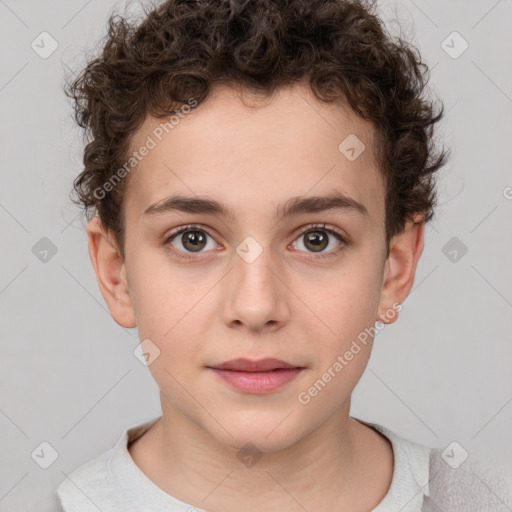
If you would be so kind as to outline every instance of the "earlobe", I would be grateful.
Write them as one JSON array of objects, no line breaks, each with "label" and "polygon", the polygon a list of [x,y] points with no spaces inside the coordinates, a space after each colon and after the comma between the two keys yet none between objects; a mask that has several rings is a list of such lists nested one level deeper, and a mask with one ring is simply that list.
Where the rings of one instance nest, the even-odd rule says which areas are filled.
[{"label": "earlobe", "polygon": [[125,265],[119,252],[109,233],[107,233],[99,218],[95,216],[88,222],[87,227],[89,254],[96,276],[99,288],[115,321],[120,325],[126,328],[131,328],[136,326],[134,311],[129,291],[129,284],[127,278]]},{"label": "earlobe", "polygon": [[378,311],[378,321],[385,323],[393,323],[398,317],[392,304],[402,303],[408,295],[413,285],[418,262],[424,247],[424,232],[425,222],[421,216],[416,216],[413,221],[408,221],[403,230],[390,240],[390,249],[385,266],[384,277]]}]

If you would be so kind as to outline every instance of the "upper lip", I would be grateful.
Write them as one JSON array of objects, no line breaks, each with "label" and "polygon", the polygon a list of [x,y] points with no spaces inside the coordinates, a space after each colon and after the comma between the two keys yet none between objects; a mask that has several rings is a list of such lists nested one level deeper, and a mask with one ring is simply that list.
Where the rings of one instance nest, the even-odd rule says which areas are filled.
[{"label": "upper lip", "polygon": [[275,369],[300,368],[300,367],[275,358],[267,358],[253,361],[243,358],[238,358],[208,367],[223,370],[246,371],[270,371]]}]

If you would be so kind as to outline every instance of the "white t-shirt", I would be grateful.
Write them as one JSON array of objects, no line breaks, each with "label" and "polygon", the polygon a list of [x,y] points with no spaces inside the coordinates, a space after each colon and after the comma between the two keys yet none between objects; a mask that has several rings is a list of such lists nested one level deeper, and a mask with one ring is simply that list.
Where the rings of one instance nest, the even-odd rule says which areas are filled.
[{"label": "white t-shirt", "polygon": [[[441,459],[439,450],[422,445],[398,436],[386,428],[376,424],[358,420],[386,436],[391,443],[394,455],[394,468],[391,485],[383,500],[371,512],[432,512],[440,510],[444,512],[462,511],[511,512],[508,490],[509,483],[499,479],[499,474],[487,472],[487,482],[473,472],[466,464],[457,469],[453,469]],[[157,419],[126,429],[113,448],[89,461],[74,471],[60,485],[57,491],[58,500],[64,512],[176,512],[207,512],[181,501],[165,492],[149,479],[134,462],[127,448],[128,444],[143,435]]]}]

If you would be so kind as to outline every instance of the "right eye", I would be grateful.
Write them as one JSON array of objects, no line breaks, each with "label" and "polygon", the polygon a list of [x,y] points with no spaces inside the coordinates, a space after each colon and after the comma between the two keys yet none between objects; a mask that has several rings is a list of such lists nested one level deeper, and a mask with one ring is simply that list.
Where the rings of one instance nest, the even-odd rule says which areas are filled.
[{"label": "right eye", "polygon": [[[178,257],[189,259],[192,257],[187,254],[206,252],[202,250],[208,247],[208,237],[213,238],[208,231],[196,225],[193,224],[180,227],[179,229],[174,232],[165,240],[164,245],[170,244]],[[213,249],[218,246],[212,241],[210,249]]]}]

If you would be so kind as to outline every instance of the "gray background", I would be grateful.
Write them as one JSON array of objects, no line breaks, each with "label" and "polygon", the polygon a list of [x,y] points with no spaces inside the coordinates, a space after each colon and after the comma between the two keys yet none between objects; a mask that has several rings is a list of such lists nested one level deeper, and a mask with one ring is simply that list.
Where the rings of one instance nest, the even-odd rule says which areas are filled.
[{"label": "gray background", "polygon": [[[1,351],[0,368],[0,511],[52,511],[57,484],[78,465],[111,447],[125,428],[160,415],[158,389],[147,369],[131,353],[138,343],[137,329],[126,330],[114,323],[101,296],[88,255],[84,222],[68,198],[72,181],[81,169],[82,139],[71,118],[71,109],[62,91],[63,68],[78,69],[84,62],[84,48],[90,49],[103,36],[111,7],[123,8],[126,2],[50,0],[44,2],[0,0],[0,107],[1,111],[0,264]],[[386,20],[398,18],[404,35],[417,45],[432,69],[431,89],[445,102],[447,115],[438,134],[452,150],[452,159],[440,175],[438,215],[426,230],[426,246],[418,267],[415,284],[397,323],[388,326],[377,336],[369,367],[354,393],[351,415],[384,425],[400,435],[431,446],[444,447],[455,440],[473,457],[485,457],[498,467],[512,467],[512,321],[511,213],[512,207],[511,143],[512,77],[510,63],[512,4],[511,0],[449,1],[406,0],[380,3]],[[45,440],[59,453],[55,462],[45,471],[30,455]],[[30,45],[45,30],[59,43],[56,51],[44,60]],[[46,236],[58,250],[42,262],[32,250]],[[462,41],[449,35],[457,30],[470,46],[456,59]],[[397,22],[389,22],[389,29],[396,34]]]}]

